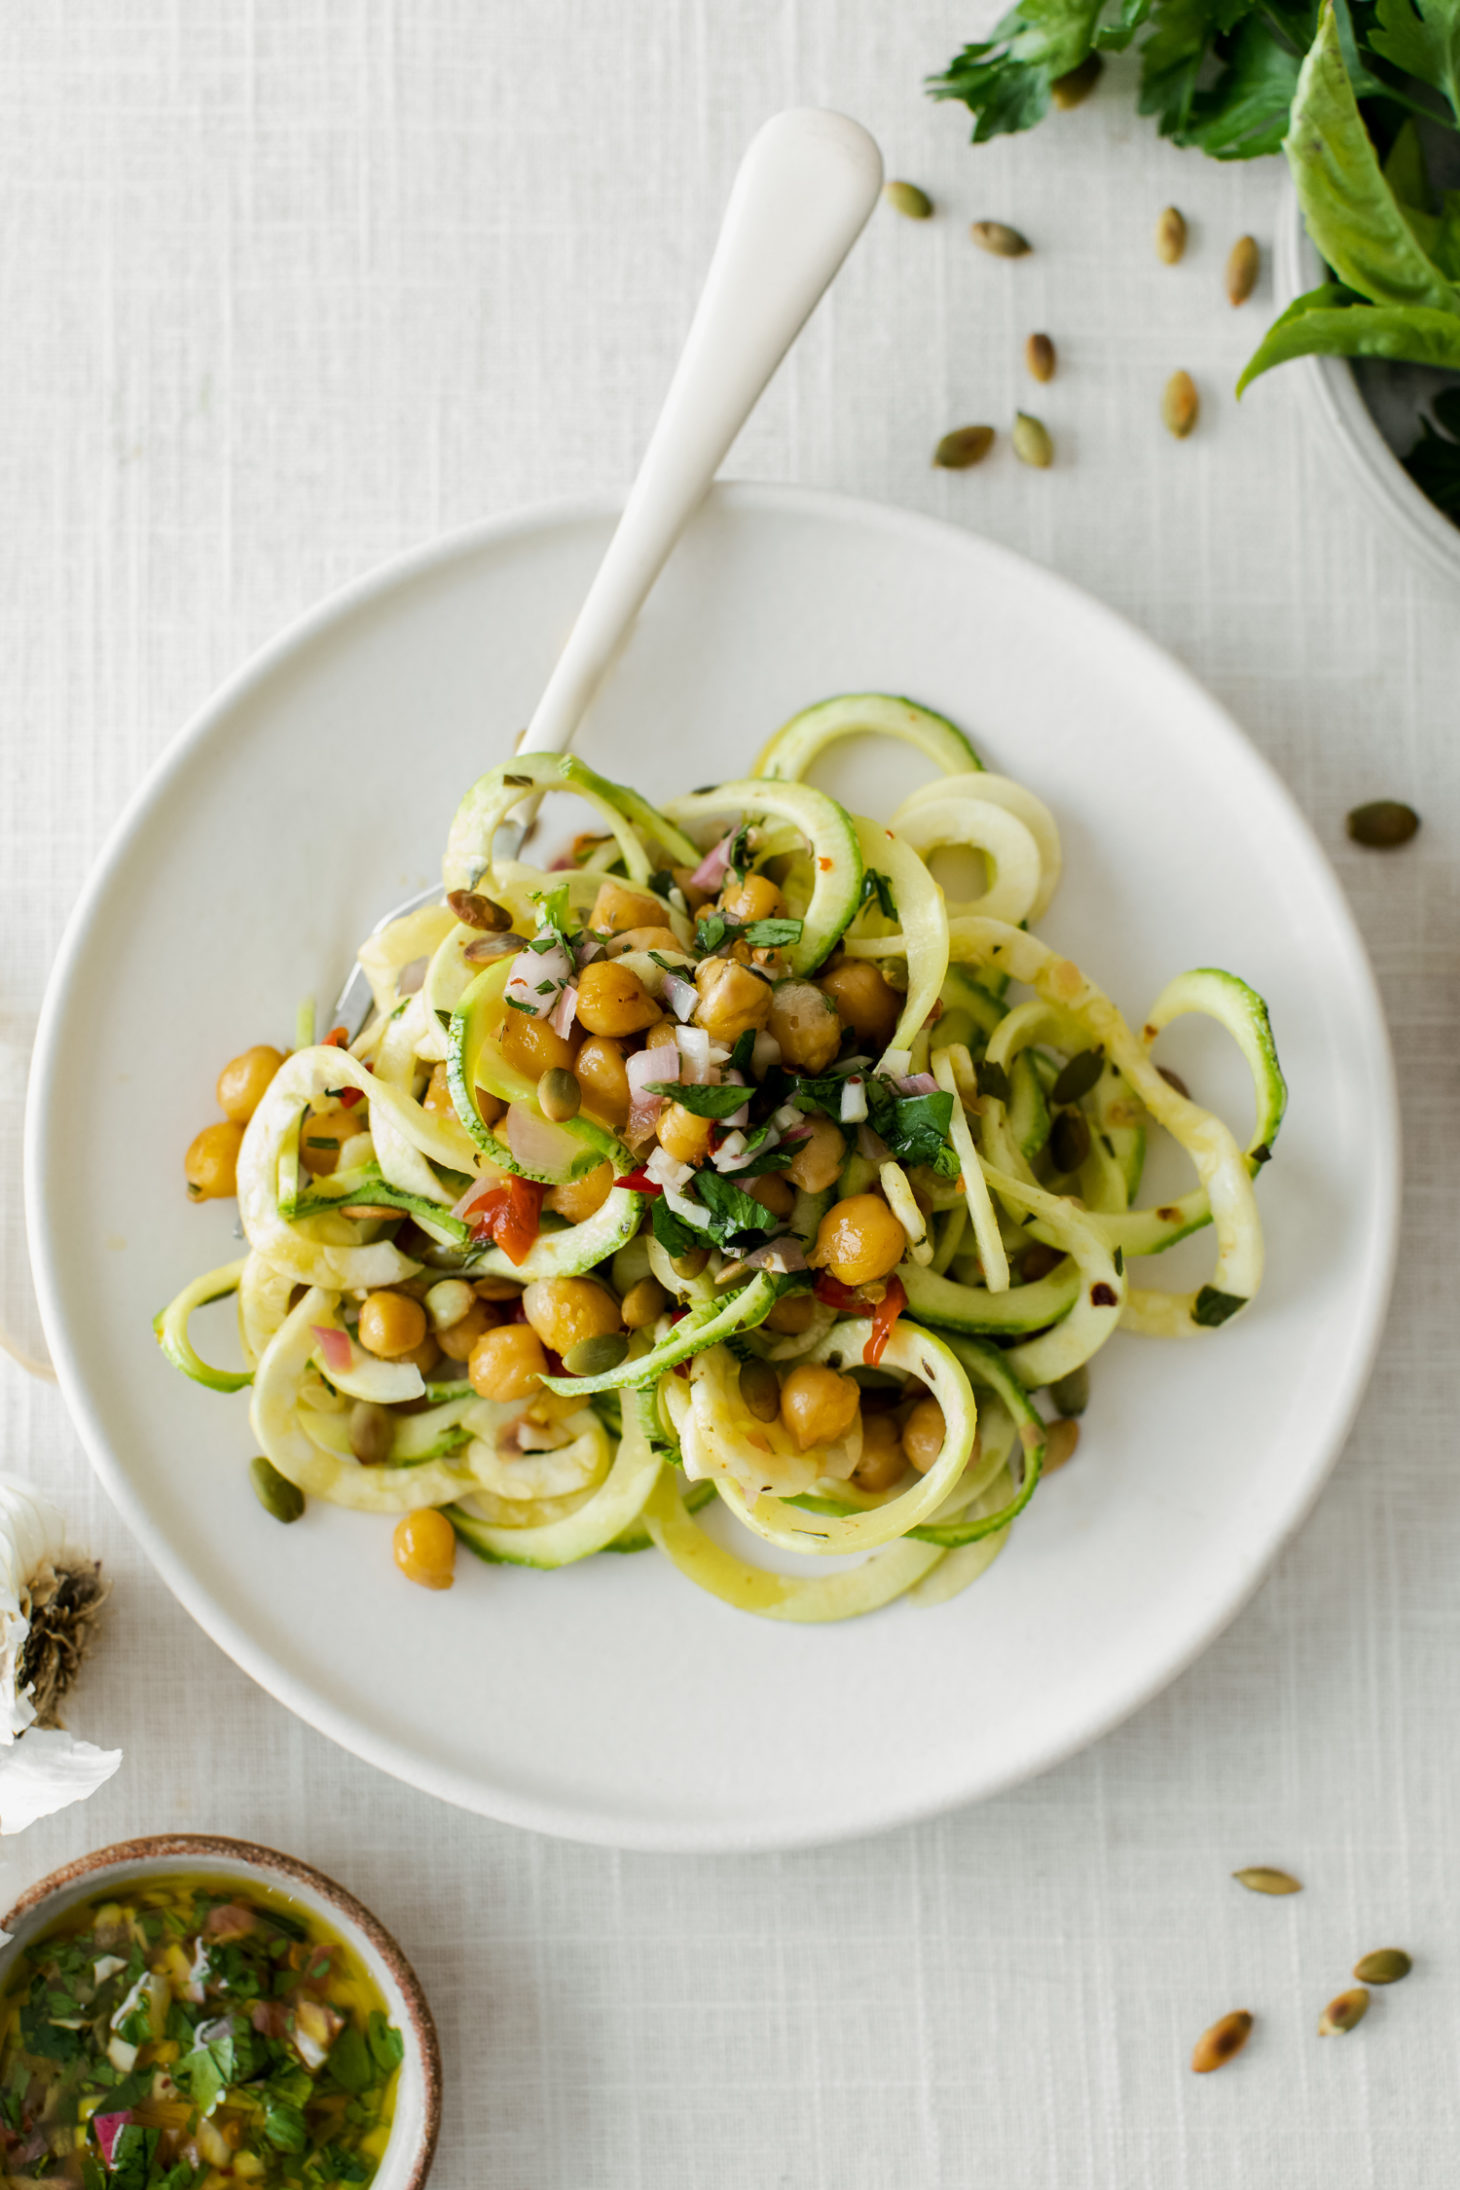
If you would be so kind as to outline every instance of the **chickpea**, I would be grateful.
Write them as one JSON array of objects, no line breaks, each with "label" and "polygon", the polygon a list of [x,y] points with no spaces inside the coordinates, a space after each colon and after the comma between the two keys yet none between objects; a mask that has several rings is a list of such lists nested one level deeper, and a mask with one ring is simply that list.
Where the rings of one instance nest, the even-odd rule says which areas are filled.
[{"label": "chickpea", "polygon": [[907,1235],[880,1194],[854,1195],[834,1206],[821,1221],[815,1244],[808,1259],[813,1267],[826,1269],[839,1283],[852,1288],[887,1276],[907,1253]]},{"label": "chickpea", "polygon": [[744,1190],[773,1216],[780,1218],[788,1218],[795,1206],[795,1193],[780,1174],[772,1172],[760,1175],[746,1182]]},{"label": "chickpea", "polygon": [[687,961],[692,954],[676,934],[666,926],[659,924],[625,930],[616,935],[607,947],[608,956],[616,957],[629,950],[643,952],[655,951],[674,955]]},{"label": "chickpea", "polygon": [[722,891],[721,904],[726,914],[742,924],[784,915],[786,908],[783,894],[766,875],[751,873],[738,880],[728,876]]},{"label": "chickpea", "polygon": [[549,1068],[572,1069],[575,1055],[573,1042],[557,1034],[546,1019],[509,1009],[496,1037],[506,1063],[536,1083]]},{"label": "chickpea", "polygon": [[843,1029],[834,1007],[814,983],[792,978],[775,984],[768,1021],[769,1032],[780,1043],[783,1063],[792,1070],[813,1074],[822,1072],[837,1055]]},{"label": "chickpea", "polygon": [[548,1189],[544,1196],[543,1206],[574,1224],[585,1222],[604,1204],[614,1184],[614,1173],[610,1164],[605,1161],[580,1178],[559,1184]]},{"label": "chickpea", "polygon": [[487,1274],[473,1281],[473,1289],[478,1298],[491,1303],[513,1304],[519,1299],[524,1288],[522,1281],[491,1274]]},{"label": "chickpea", "polygon": [[860,1410],[860,1391],[855,1381],[824,1366],[806,1364],[793,1369],[781,1387],[781,1419],[802,1452],[813,1446],[832,1443],[849,1431]]},{"label": "chickpea", "polygon": [[713,1121],[696,1115],[673,1100],[668,1100],[659,1117],[656,1130],[660,1145],[677,1161],[692,1165],[701,1163],[709,1152]]},{"label": "chickpea", "polygon": [[528,1323],[545,1345],[561,1355],[586,1338],[618,1332],[622,1327],[618,1303],[610,1290],[588,1277],[541,1279],[527,1286],[522,1300]]},{"label": "chickpea", "polygon": [[256,1045],[231,1060],[219,1075],[216,1088],[217,1100],[227,1119],[237,1123],[248,1123],[275,1075],[285,1061],[282,1052],[268,1045]]},{"label": "chickpea", "polygon": [[585,1108],[604,1123],[616,1128],[626,1123],[630,1107],[631,1091],[621,1046],[609,1036],[593,1035],[584,1042],[578,1053],[575,1070],[584,1094]]},{"label": "chickpea", "polygon": [[306,1112],[300,1133],[300,1158],[303,1168],[316,1177],[332,1175],[338,1167],[341,1150],[354,1135],[368,1129],[368,1118],[363,1105],[348,1109],[336,1104]]},{"label": "chickpea", "polygon": [[906,1472],[907,1460],[894,1416],[889,1412],[864,1417],[862,1456],[851,1480],[863,1491],[878,1493],[891,1488]]},{"label": "chickpea", "polygon": [[189,1198],[196,1200],[230,1197],[237,1192],[236,1168],[244,1130],[242,1124],[229,1120],[208,1125],[192,1141],[185,1154],[184,1168]]},{"label": "chickpea", "polygon": [[650,1276],[640,1280],[624,1295],[621,1304],[621,1315],[625,1327],[631,1331],[653,1324],[669,1305],[669,1296],[657,1280]]},{"label": "chickpea", "polygon": [[881,1048],[893,1037],[903,1002],[872,962],[847,958],[821,977],[817,985],[831,1001],[843,1023],[860,1039],[873,1047]]},{"label": "chickpea", "polygon": [[664,917],[663,906],[654,898],[632,890],[612,879],[603,882],[598,890],[587,925],[599,933],[618,933],[636,928],[662,925]]},{"label": "chickpea", "polygon": [[420,1346],[427,1335],[427,1313],[421,1302],[402,1292],[388,1289],[371,1293],[361,1307],[358,1326],[359,1342],[366,1350],[380,1358],[394,1360]]},{"label": "chickpea", "polygon": [[771,1011],[773,990],[767,980],[731,959],[719,957],[701,961],[694,974],[700,1000],[694,1012],[695,1022],[722,1043],[733,1043],[742,1033],[764,1028]]},{"label": "chickpea", "polygon": [[449,1589],[453,1585],[456,1539],[451,1524],[438,1509],[426,1507],[407,1512],[397,1523],[393,1535],[393,1555],[398,1568],[409,1581],[433,1590]]},{"label": "chickpea", "polygon": [[843,1132],[835,1122],[823,1115],[811,1115],[805,1120],[810,1135],[794,1143],[796,1152],[785,1174],[795,1185],[808,1193],[821,1193],[834,1184],[846,1163],[847,1145]]},{"label": "chickpea", "polygon": [[[433,1068],[427,1088],[422,1098],[422,1107],[431,1115],[453,1118],[457,1115],[448,1080],[446,1063],[438,1062]],[[474,1090],[478,1112],[484,1124],[492,1126],[505,1114],[507,1104],[478,1085]]]},{"label": "chickpea", "polygon": [[484,1303],[474,1299],[471,1306],[453,1323],[434,1333],[440,1350],[448,1359],[461,1363],[468,1362],[479,1340],[497,1321],[496,1313]]},{"label": "chickpea", "polygon": [[800,1335],[809,1328],[815,1316],[816,1304],[813,1293],[807,1291],[788,1294],[778,1300],[765,1319],[764,1327],[768,1330],[787,1335]]},{"label": "chickpea", "polygon": [[945,1417],[939,1404],[931,1395],[918,1400],[905,1422],[902,1433],[902,1443],[908,1459],[919,1473],[926,1474],[936,1462],[942,1450],[946,1433]]},{"label": "chickpea", "polygon": [[400,1364],[415,1367],[424,1379],[428,1378],[437,1367],[441,1357],[441,1349],[434,1334],[428,1333],[419,1345],[406,1353],[395,1357]]},{"label": "chickpea", "polygon": [[663,1016],[636,973],[627,967],[606,958],[592,962],[580,971],[577,1017],[590,1034],[621,1036],[644,1030]]},{"label": "chickpea", "polygon": [[527,1324],[503,1324],[487,1330],[478,1340],[469,1360],[468,1373],[473,1389],[483,1398],[505,1403],[530,1398],[540,1387],[540,1380],[547,1371],[546,1355],[537,1333]]}]

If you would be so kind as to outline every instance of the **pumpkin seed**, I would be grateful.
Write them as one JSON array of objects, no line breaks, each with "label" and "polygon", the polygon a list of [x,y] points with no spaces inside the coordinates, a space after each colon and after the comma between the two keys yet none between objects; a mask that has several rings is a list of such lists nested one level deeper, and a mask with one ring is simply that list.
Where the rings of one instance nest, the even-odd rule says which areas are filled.
[{"label": "pumpkin seed", "polygon": [[1366,1985],[1385,1985],[1401,1981],[1412,1969],[1412,1959],[1404,1950],[1388,1948],[1367,1953],[1354,1965],[1353,1976]]},{"label": "pumpkin seed", "polygon": [[1068,1104],[1078,1100],[1093,1089],[1100,1076],[1104,1063],[1103,1047],[1095,1046],[1071,1057],[1058,1074],[1050,1091],[1050,1101],[1056,1105]]},{"label": "pumpkin seed", "polygon": [[671,1266],[676,1276],[688,1280],[698,1278],[703,1272],[709,1260],[709,1249],[697,1246],[678,1256],[671,1258]]},{"label": "pumpkin seed", "polygon": [[622,1332],[596,1334],[579,1341],[562,1356],[565,1374],[574,1377],[588,1377],[607,1373],[619,1367],[627,1356],[629,1341]]},{"label": "pumpkin seed", "polygon": [[502,906],[484,895],[464,890],[448,892],[447,903],[459,921],[468,926],[490,932],[508,931],[512,925],[511,914]]},{"label": "pumpkin seed", "polygon": [[1047,429],[1040,419],[1018,411],[1012,431],[1012,440],[1015,453],[1021,462],[1035,468],[1048,468],[1053,462],[1053,445]]},{"label": "pumpkin seed", "polygon": [[1408,842],[1418,831],[1421,822],[1415,810],[1399,801],[1381,800],[1368,803],[1351,811],[1346,818],[1347,833],[1351,840],[1368,848],[1393,848]]},{"label": "pumpkin seed", "polygon": [[1025,348],[1025,358],[1028,371],[1035,380],[1041,383],[1048,383],[1055,373],[1057,360],[1056,350],[1051,338],[1046,333],[1033,333],[1028,337]]},{"label": "pumpkin seed", "polygon": [[621,1312],[625,1325],[631,1330],[645,1327],[656,1321],[669,1305],[669,1295],[654,1277],[646,1276],[635,1284],[624,1294],[621,1304]]},{"label": "pumpkin seed", "polygon": [[934,450],[933,465],[937,468],[960,470],[972,467],[984,458],[993,444],[995,433],[992,427],[980,424],[961,427],[945,435]]},{"label": "pumpkin seed", "polygon": [[770,1422],[778,1416],[780,1408],[780,1385],[774,1370],[768,1362],[753,1357],[742,1364],[739,1374],[740,1393],[748,1412],[758,1421]]},{"label": "pumpkin seed", "polygon": [[554,1123],[563,1123],[576,1116],[581,1106],[582,1094],[580,1083],[572,1072],[564,1068],[550,1068],[540,1076],[536,1092],[538,1106],[545,1118]]},{"label": "pumpkin seed", "polygon": [[[351,1407],[348,1420],[348,1437],[351,1450],[361,1465],[374,1466],[385,1464],[390,1458],[395,1438],[395,1419],[386,1407],[367,1401],[356,1401]],[[470,1306],[476,1304],[468,1286],[462,1286],[461,1290],[467,1294]]]},{"label": "pumpkin seed", "polygon": [[491,1303],[514,1302],[522,1295],[523,1287],[522,1282],[493,1275],[488,1275],[472,1281],[472,1288],[477,1298]]},{"label": "pumpkin seed", "polygon": [[1219,2068],[1236,2056],[1246,2044],[1253,2028],[1254,2018],[1249,2011],[1233,2011],[1217,2021],[1204,2032],[1193,2050],[1191,2066],[1194,2072],[1207,2073]]},{"label": "pumpkin seed", "polygon": [[1228,258],[1226,269],[1226,288],[1229,301],[1234,307],[1243,304],[1251,295],[1256,285],[1260,264],[1259,246],[1251,235],[1244,235],[1234,244]]},{"label": "pumpkin seed", "polygon": [[505,932],[479,936],[463,948],[462,955],[464,960],[473,965],[488,964],[505,955],[515,955],[526,947],[527,939],[509,930]]},{"label": "pumpkin seed", "polygon": [[1183,256],[1187,240],[1187,225],[1183,216],[1175,206],[1169,206],[1162,211],[1156,224],[1155,245],[1157,256],[1164,264],[1176,264]]},{"label": "pumpkin seed", "polygon": [[1073,1456],[1079,1442],[1080,1426],[1077,1421],[1061,1418],[1047,1424],[1045,1453],[1042,1468],[1044,1475],[1056,1472],[1068,1463]]},{"label": "pumpkin seed", "polygon": [[1158,1075],[1176,1092],[1185,1099],[1190,1099],[1189,1088],[1180,1075],[1165,1066],[1157,1066]]},{"label": "pumpkin seed", "polygon": [[934,209],[930,197],[917,184],[904,180],[892,180],[884,185],[883,196],[892,209],[907,218],[915,220],[925,220],[931,217]]},{"label": "pumpkin seed", "polygon": [[1061,1112],[1055,1121],[1048,1144],[1055,1169],[1063,1175],[1077,1171],[1090,1152],[1090,1133],[1088,1124],[1082,1112],[1068,1109]]},{"label": "pumpkin seed", "polygon": [[1162,420],[1168,431],[1176,438],[1187,438],[1196,425],[1199,413],[1199,395],[1190,374],[1183,369],[1172,373],[1163,390],[1161,408]]},{"label": "pumpkin seed", "polygon": [[1090,1381],[1088,1365],[1082,1364],[1048,1387],[1053,1402],[1063,1417],[1079,1417],[1086,1411],[1089,1403]]},{"label": "pumpkin seed", "polygon": [[1249,1891],[1272,1896],[1290,1895],[1302,1891],[1301,1882],[1283,1870],[1262,1866],[1254,1866],[1238,1870],[1231,1875]]},{"label": "pumpkin seed", "polygon": [[252,1487],[260,1505],[275,1519],[286,1524],[296,1521],[305,1510],[305,1499],[298,1487],[281,1474],[265,1456],[260,1455],[251,1460],[249,1470]]},{"label": "pumpkin seed", "polygon": [[1103,70],[1103,59],[1099,53],[1091,52],[1074,68],[1051,82],[1050,91],[1055,104],[1062,110],[1070,110],[1082,103],[1091,93]]},{"label": "pumpkin seed", "polygon": [[1318,2029],[1320,2035],[1346,2034],[1360,2022],[1367,2012],[1371,1996],[1366,1987],[1360,1985],[1338,1995],[1327,2004],[1320,2018]]},{"label": "pumpkin seed", "polygon": [[1002,222],[983,220],[971,224],[971,239],[982,249],[994,255],[1011,258],[1028,254],[1032,248],[1028,241],[1018,230]]}]

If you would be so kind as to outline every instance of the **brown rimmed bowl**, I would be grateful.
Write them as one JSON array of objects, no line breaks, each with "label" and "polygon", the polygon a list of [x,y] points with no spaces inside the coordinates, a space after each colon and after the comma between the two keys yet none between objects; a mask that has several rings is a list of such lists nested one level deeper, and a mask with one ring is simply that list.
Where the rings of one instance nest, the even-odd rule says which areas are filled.
[{"label": "brown rimmed bowl", "polygon": [[373,2181],[372,2190],[421,2190],[429,2175],[440,2126],[441,2066],[435,2026],[419,1980],[396,1940],[353,1895],[321,1871],[291,1856],[248,1842],[215,1835],[159,1834],[114,1844],[75,1860],[30,1887],[0,1921],[10,1938],[0,1951],[0,1987],[19,1951],[73,1906],[105,1892],[180,1871],[198,1871],[251,1884],[292,1903],[331,1926],[359,1956],[380,1989],[391,2020],[404,2036],[404,2051],[390,2141]]}]

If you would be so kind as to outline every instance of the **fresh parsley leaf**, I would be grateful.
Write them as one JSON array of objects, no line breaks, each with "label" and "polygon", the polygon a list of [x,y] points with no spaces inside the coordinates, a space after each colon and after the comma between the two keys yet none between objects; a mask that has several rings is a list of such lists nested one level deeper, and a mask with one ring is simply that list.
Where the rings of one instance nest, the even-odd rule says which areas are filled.
[{"label": "fresh parsley leaf", "polygon": [[1272,19],[1265,14],[1249,16],[1236,31],[1228,58],[1209,88],[1198,88],[1189,103],[1189,120],[1178,133],[1178,142],[1222,159],[1243,159],[1280,151],[1288,129],[1292,102],[1297,89],[1303,49],[1275,34]]},{"label": "fresh parsley leaf", "polygon": [[776,948],[793,945],[801,940],[804,923],[800,918],[786,917],[762,919],[750,922],[742,931],[743,940],[754,948]]},{"label": "fresh parsley leaf", "polygon": [[173,2078],[204,2116],[211,2114],[234,2078],[235,2067],[233,2034],[230,2029],[210,2039],[176,2062],[172,2070]]},{"label": "fresh parsley leaf", "polygon": [[328,2056],[328,2068],[336,2083],[345,2091],[357,2095],[367,2089],[376,2079],[366,2038],[357,2025],[348,2022],[337,2038]]},{"label": "fresh parsley leaf", "polygon": [[651,1201],[651,1225],[655,1239],[671,1257],[681,1256],[702,1245],[703,1240],[693,1227],[675,1213],[661,1195]]},{"label": "fresh parsley leaf", "polygon": [[879,870],[868,868],[864,872],[858,910],[866,907],[875,897],[880,913],[889,920],[897,920],[897,909],[889,878]]},{"label": "fresh parsley leaf", "polygon": [[695,1116],[721,1121],[729,1117],[745,1105],[753,1091],[749,1087],[732,1084],[714,1085],[684,1082],[647,1083],[650,1091],[670,1098]]},{"label": "fresh parsley leaf", "polygon": [[367,2042],[372,2056],[382,2075],[388,2077],[404,2058],[404,2043],[402,2035],[386,2018],[379,2009],[371,2009],[367,2030]]},{"label": "fresh parsley leaf", "polygon": [[729,1061],[730,1068],[744,1074],[749,1073],[753,1058],[756,1038],[754,1029],[746,1029],[737,1039],[732,1049]]},{"label": "fresh parsley leaf", "polygon": [[304,2152],[308,2142],[308,2131],[304,2115],[294,2106],[278,2101],[271,2101],[266,2110],[262,2127],[264,2138],[278,2150],[291,2153]]},{"label": "fresh parsley leaf", "polygon": [[1374,53],[1401,71],[1440,91],[1460,121],[1460,4],[1455,0],[1377,0],[1377,26],[1369,31],[1368,43]]},{"label": "fresh parsley leaf", "polygon": [[951,1094],[941,1090],[937,1093],[898,1098],[889,1116],[879,1117],[876,1128],[895,1157],[903,1163],[936,1165],[947,1141],[954,1099]]},{"label": "fresh parsley leaf", "polygon": [[162,2132],[157,2128],[144,2128],[134,2122],[122,2126],[113,2146],[109,2178],[110,2190],[146,2190],[152,2171],[152,2163]]},{"label": "fresh parsley leaf", "polygon": [[693,1183],[696,1195],[710,1213],[716,1233],[724,1238],[743,1233],[763,1236],[774,1230],[778,1222],[762,1204],[719,1173],[707,1168],[697,1172]]},{"label": "fresh parsley leaf", "polygon": [[50,2022],[43,2000],[38,2003],[33,2001],[22,2008],[20,2017],[21,2039],[26,2051],[40,2058],[66,2062],[76,2059],[81,2054],[83,2033]]},{"label": "fresh parsley leaf", "polygon": [[700,955],[708,955],[718,949],[733,925],[721,911],[713,910],[701,914],[697,924],[695,942]]}]

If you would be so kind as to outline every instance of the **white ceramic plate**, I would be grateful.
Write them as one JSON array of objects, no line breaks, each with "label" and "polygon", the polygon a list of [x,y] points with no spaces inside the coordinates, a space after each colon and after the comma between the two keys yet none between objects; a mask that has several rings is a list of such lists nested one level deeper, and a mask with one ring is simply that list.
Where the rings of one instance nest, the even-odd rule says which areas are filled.
[{"label": "white ceramic plate", "polygon": [[[1271,1266],[1259,1307],[1219,1337],[1172,1345],[1119,1336],[1098,1361],[1078,1460],[1043,1488],[996,1567],[955,1604],[809,1631],[754,1620],[699,1594],[653,1553],[546,1575],[461,1563],[455,1589],[430,1596],[394,1574],[386,1523],[319,1507],[284,1531],[252,1501],[246,1409],[177,1376],[152,1343],[147,1318],[191,1275],[235,1254],[232,1205],[188,1205],[181,1152],[207,1118],[219,1064],[249,1042],[287,1042],[301,994],[329,999],[356,941],[380,912],[432,876],[458,795],[524,722],[609,534],[604,509],[531,514],[474,529],[367,580],[289,633],[219,696],[173,748],[124,818],[68,929],[37,1043],[28,1156],[29,1221],[46,1329],[69,1401],[102,1479],[168,1583],[217,1641],[281,1700],[363,1757],[444,1798],[529,1827],[631,1847],[772,1848],[867,1832],[1003,1789],[1082,1747],[1159,1690],[1229,1621],[1313,1500],[1351,1420],[1381,1328],[1394,1248],[1398,1148],[1389,1049],[1368,963],[1335,879],[1286,792],[1229,720],[1173,662],[1101,606],[995,546],[928,520],[788,488],[735,487],[714,495],[663,579],[581,745],[586,758],[658,795],[742,773],[768,732],[805,703],[847,689],[906,691],[963,722],[986,757],[1047,797],[1065,829],[1067,880],[1044,929],[1137,1016],[1171,974],[1192,965],[1231,965],[1267,993],[1292,1086],[1290,1121],[1262,1184]],[[1186,1021],[1160,1052],[1247,1125],[1251,1101],[1219,1035]],[[898,748],[861,762],[854,795],[877,812],[925,769]]]}]

